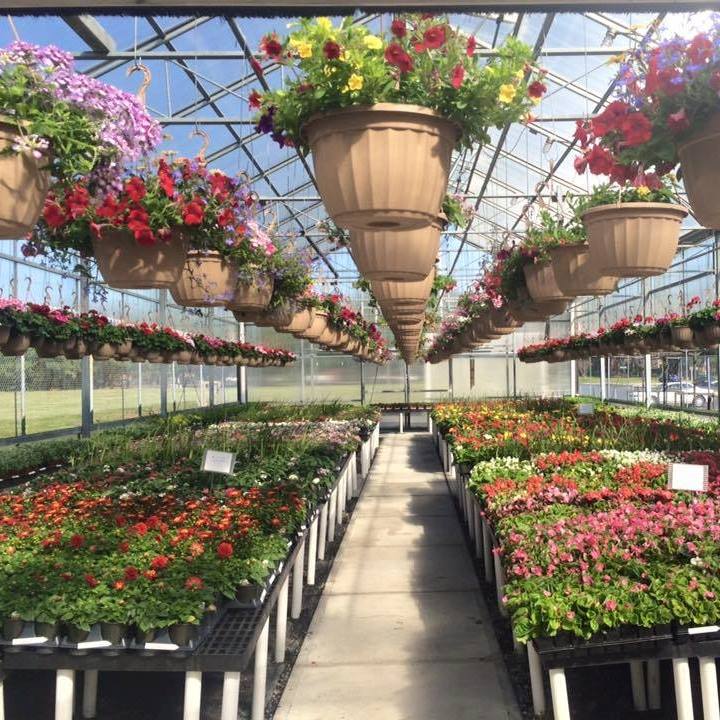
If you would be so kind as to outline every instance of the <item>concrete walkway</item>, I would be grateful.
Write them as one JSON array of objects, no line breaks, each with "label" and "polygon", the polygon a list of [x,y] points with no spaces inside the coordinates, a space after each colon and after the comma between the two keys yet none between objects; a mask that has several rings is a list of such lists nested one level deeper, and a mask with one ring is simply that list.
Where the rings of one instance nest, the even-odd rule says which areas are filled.
[{"label": "concrete walkway", "polygon": [[370,476],[352,518],[308,634],[277,711],[274,720],[516,720],[520,717],[454,508],[430,435],[424,432],[384,436]]}]

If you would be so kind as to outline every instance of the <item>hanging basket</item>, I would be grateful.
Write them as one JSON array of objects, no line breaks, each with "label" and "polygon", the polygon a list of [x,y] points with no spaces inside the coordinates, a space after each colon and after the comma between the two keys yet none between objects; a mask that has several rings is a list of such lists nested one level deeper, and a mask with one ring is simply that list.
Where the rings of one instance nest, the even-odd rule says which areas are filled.
[{"label": "hanging basket", "polygon": [[705,326],[701,329],[694,332],[694,337],[696,344],[700,347],[707,347],[711,348],[720,344],[720,325],[715,323]]},{"label": "hanging basket", "polygon": [[556,280],[553,266],[551,262],[547,261],[538,263],[526,264],[523,269],[528,292],[534,302],[538,303],[560,301],[568,302],[574,298],[564,293],[559,287]]},{"label": "hanging basket", "polygon": [[670,265],[677,251],[681,223],[687,213],[682,206],[664,203],[643,203],[638,202],[608,205],[592,208],[583,213],[582,220],[587,232],[590,252],[590,261],[598,273],[617,277],[646,277],[663,274]]},{"label": "hanging basket", "polygon": [[262,311],[232,311],[232,313],[237,322],[244,323],[257,324],[259,320],[263,317]]},{"label": "hanging basket", "polygon": [[414,230],[374,232],[353,231],[350,236],[350,252],[359,272],[365,279],[373,281],[401,281],[406,282],[423,281],[432,271],[439,252],[441,232],[445,218],[436,218],[432,225]]},{"label": "hanging basket", "polygon": [[316,179],[324,205],[332,218],[341,227],[368,231],[414,229],[428,226],[435,221],[447,189],[452,152],[460,136],[460,127],[430,109],[415,105],[380,103],[370,106],[354,106],[316,116],[310,119],[303,129],[311,149]]},{"label": "hanging basket", "polygon": [[343,331],[333,328],[328,324],[323,332],[315,341],[318,344],[326,346],[333,349],[341,345],[345,342],[346,337]]},{"label": "hanging basket", "polygon": [[687,326],[671,325],[670,330],[673,345],[682,349],[691,349],[695,347],[693,336],[693,332],[691,328]]},{"label": "hanging basket", "polygon": [[702,226],[712,229],[720,229],[720,166],[717,149],[720,145],[720,113],[715,113],[701,128],[685,141],[678,145],[678,154],[680,159],[683,181],[693,213]]},{"label": "hanging basket", "polygon": [[224,307],[234,295],[237,283],[237,272],[234,266],[228,262],[217,252],[211,252],[189,251],[182,271],[175,285],[170,288],[170,293],[177,304],[187,307]]},{"label": "hanging basket", "polygon": [[47,339],[41,336],[37,336],[32,339],[32,344],[39,358],[47,359],[56,358],[64,354],[63,343]]},{"label": "hanging basket", "polygon": [[31,232],[42,212],[50,183],[50,172],[44,168],[51,162],[48,157],[35,158],[31,151],[14,152],[11,148],[17,139],[19,130],[17,125],[0,116],[0,239],[10,240],[21,239]]},{"label": "hanging basket", "polygon": [[502,335],[510,334],[522,326],[522,322],[518,320],[505,308],[495,308],[490,311],[489,319],[494,332],[499,333]]},{"label": "hanging basket", "polygon": [[293,319],[296,309],[294,304],[289,302],[285,302],[272,309],[268,310],[264,313],[261,313],[255,324],[260,327],[283,327],[288,325]]},{"label": "hanging basket", "polygon": [[140,245],[128,229],[103,226],[100,231],[100,238],[91,235],[94,256],[100,271],[105,281],[110,287],[118,289],[171,289],[181,276],[187,253],[188,241],[184,233],[176,227],[172,230],[168,241],[158,241],[152,245]]},{"label": "hanging basket", "polygon": [[555,279],[560,290],[568,296],[603,296],[614,292],[617,287],[618,281],[616,277],[597,273],[590,258],[589,246],[586,242],[580,244],[559,246],[550,250],[551,261],[553,266]]},{"label": "hanging basket", "polygon": [[328,316],[326,312],[316,310],[311,323],[305,330],[294,333],[295,337],[302,339],[306,339],[310,341],[315,341],[325,330],[327,326],[327,318]]},{"label": "hanging basket", "polygon": [[415,307],[420,306],[424,308],[430,296],[435,278],[435,273],[433,269],[423,280],[414,282],[381,281],[371,282],[372,293],[381,305],[387,303],[393,307],[410,306]]},{"label": "hanging basket", "polygon": [[231,299],[226,305],[229,310],[238,311],[261,311],[266,309],[271,302],[274,284],[273,279],[268,276],[259,275],[259,277],[249,280],[239,280]]},{"label": "hanging basket", "polygon": [[280,333],[286,333],[290,334],[303,332],[311,325],[315,317],[315,308],[310,308],[299,311],[295,313],[292,319],[287,325],[281,326],[276,326],[275,330]]},{"label": "hanging basket", "polygon": [[106,343],[90,342],[88,348],[89,350],[95,360],[102,361],[113,359],[117,356],[117,345]]}]

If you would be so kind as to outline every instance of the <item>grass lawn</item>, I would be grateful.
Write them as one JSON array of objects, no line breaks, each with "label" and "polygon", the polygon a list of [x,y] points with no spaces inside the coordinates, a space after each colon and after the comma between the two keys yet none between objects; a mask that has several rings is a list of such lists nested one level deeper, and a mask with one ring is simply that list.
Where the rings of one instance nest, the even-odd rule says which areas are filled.
[{"label": "grass lawn", "polygon": [[[608,379],[608,383],[616,385],[636,385],[644,383],[641,377],[613,376],[611,375]],[[579,382],[584,384],[593,385],[600,385],[600,377],[587,377],[579,377]]]}]

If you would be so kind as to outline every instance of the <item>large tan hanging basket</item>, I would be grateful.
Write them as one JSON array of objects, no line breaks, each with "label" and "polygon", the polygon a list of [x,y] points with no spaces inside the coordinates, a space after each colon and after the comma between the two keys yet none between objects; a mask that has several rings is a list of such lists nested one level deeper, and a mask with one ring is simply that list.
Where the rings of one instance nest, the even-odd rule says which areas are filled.
[{"label": "large tan hanging basket", "polygon": [[550,250],[550,255],[553,266],[556,282],[563,293],[574,296],[600,296],[612,293],[617,288],[618,278],[597,273],[590,259],[589,246],[586,242],[581,244],[560,246]]},{"label": "large tan hanging basket", "polygon": [[300,333],[306,330],[312,323],[315,317],[315,308],[311,308],[296,312],[292,319],[287,325],[281,326],[276,326],[276,331],[280,333],[285,333],[289,334],[296,333]]},{"label": "large tan hanging basket", "polygon": [[522,322],[538,322],[554,316],[560,315],[567,309],[568,301],[553,301],[541,303],[534,303],[532,300],[524,302],[513,302],[509,303],[508,309],[515,318]]},{"label": "large tan hanging basket", "polygon": [[167,242],[159,240],[151,245],[138,244],[130,230],[105,226],[101,229],[99,238],[92,236],[93,253],[99,269],[106,283],[111,287],[119,289],[168,289],[173,287],[181,276],[187,255],[188,241],[184,234],[178,229],[173,229]]},{"label": "large tan hanging basket", "polygon": [[288,325],[292,320],[295,314],[295,304],[285,302],[262,313],[261,313],[255,324],[260,327],[283,327]]},{"label": "large tan hanging basket", "polygon": [[229,299],[233,297],[237,283],[237,272],[235,266],[228,262],[218,252],[208,252],[190,251],[184,264],[182,272],[176,284],[170,288],[170,293],[177,304],[188,307],[224,307]]},{"label": "large tan hanging basket", "polygon": [[537,303],[552,301],[569,301],[573,299],[572,296],[565,294],[559,287],[556,280],[553,266],[551,262],[547,261],[525,265],[523,268],[527,289],[533,301]]},{"label": "large tan hanging basket", "polygon": [[310,341],[314,341],[321,336],[327,327],[327,318],[328,316],[326,312],[318,311],[316,310],[311,323],[305,330],[294,333],[295,337],[302,339],[306,339]]},{"label": "large tan hanging basket", "polygon": [[241,323],[245,323],[256,324],[263,318],[264,314],[262,311],[238,311],[234,310],[232,313],[237,322]]},{"label": "large tan hanging basket", "polygon": [[461,134],[457,125],[428,108],[414,105],[379,103],[374,105],[349,107],[311,118],[303,129],[311,149],[317,182],[324,205],[336,223],[342,227],[366,231],[412,229],[428,226],[435,220],[447,189],[453,149]]},{"label": "large tan hanging basket", "polygon": [[720,113],[716,113],[701,128],[685,141],[678,145],[678,152],[681,164],[683,181],[693,213],[702,226],[720,230]]},{"label": "large tan hanging basket", "polygon": [[261,311],[266,309],[271,301],[273,292],[274,282],[271,277],[259,275],[259,277],[249,280],[238,280],[234,293],[229,301],[226,305],[229,310],[236,311]]},{"label": "large tan hanging basket", "polygon": [[592,208],[583,213],[582,220],[587,232],[590,252],[590,261],[598,273],[619,277],[646,277],[663,274],[670,265],[677,251],[681,223],[687,213],[682,206],[664,203],[643,203],[638,202],[608,205]]},{"label": "large tan hanging basket", "polygon": [[373,281],[423,281],[432,271],[439,252],[442,222],[438,217],[432,225],[414,230],[373,232],[353,231],[350,237],[350,253],[360,273],[365,279]]},{"label": "large tan hanging basket", "polygon": [[50,183],[50,172],[44,168],[51,162],[48,157],[35,158],[30,151],[15,152],[10,149],[17,139],[20,130],[17,125],[0,116],[0,239],[21,239],[31,231],[41,214]]},{"label": "large tan hanging basket", "polygon": [[522,322],[518,320],[505,308],[491,310],[489,316],[489,322],[494,332],[503,335],[510,334],[522,326]]},{"label": "large tan hanging basket", "polygon": [[327,346],[332,349],[338,347],[344,343],[347,337],[343,331],[333,328],[328,324],[323,332],[315,341],[316,343]]},{"label": "large tan hanging basket", "polygon": [[373,294],[379,303],[388,303],[394,306],[415,306],[420,305],[425,306],[432,290],[435,274],[433,269],[423,280],[414,282],[380,281],[370,283]]}]

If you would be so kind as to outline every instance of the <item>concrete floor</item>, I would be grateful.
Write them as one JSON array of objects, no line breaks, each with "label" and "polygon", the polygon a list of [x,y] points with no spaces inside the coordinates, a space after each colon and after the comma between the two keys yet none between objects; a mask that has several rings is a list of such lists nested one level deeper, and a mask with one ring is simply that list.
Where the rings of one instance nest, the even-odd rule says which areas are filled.
[{"label": "concrete floor", "polygon": [[275,720],[517,720],[520,716],[445,480],[429,433],[412,433],[383,437],[370,477],[354,512],[309,631],[275,716]]}]

